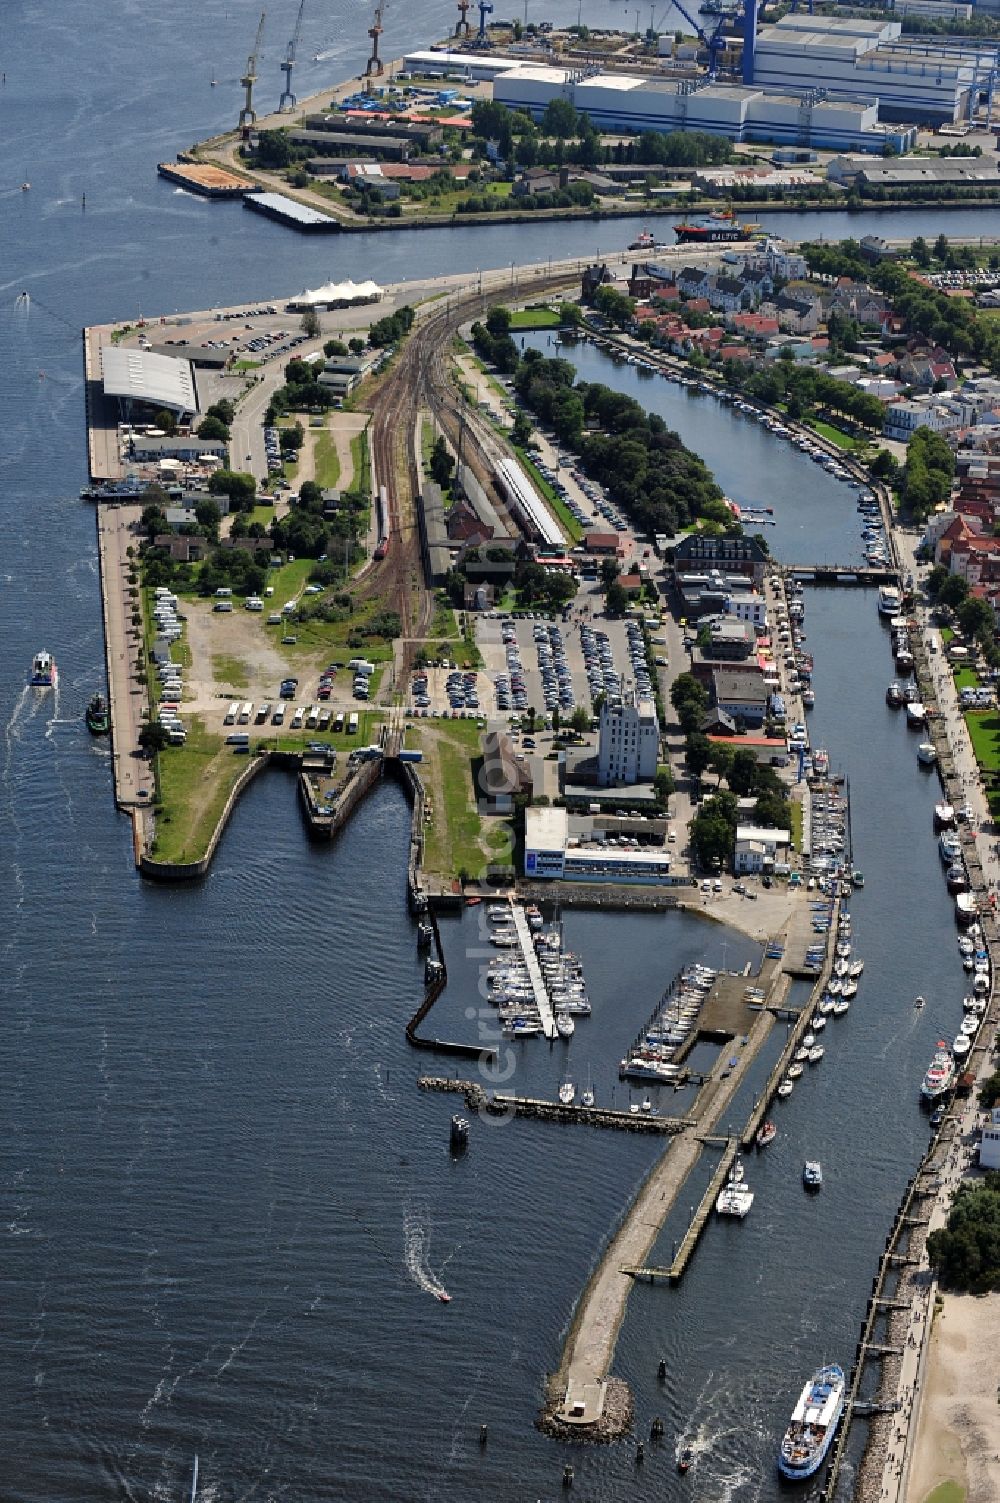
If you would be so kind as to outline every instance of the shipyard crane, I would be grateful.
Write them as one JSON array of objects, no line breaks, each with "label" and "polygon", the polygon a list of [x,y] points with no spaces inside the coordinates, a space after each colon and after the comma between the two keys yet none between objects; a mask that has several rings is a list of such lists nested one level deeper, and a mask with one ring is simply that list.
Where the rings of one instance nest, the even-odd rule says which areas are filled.
[{"label": "shipyard crane", "polygon": [[484,47],[489,46],[489,39],[487,29],[487,15],[492,14],[494,7],[490,0],[477,0],[480,17],[479,29],[476,40],[477,45]]},{"label": "shipyard crane", "polygon": [[460,16],[456,26],[455,37],[468,37],[471,32],[471,25],[468,19],[468,12],[474,0],[457,0],[458,8]]},{"label": "shipyard crane", "polygon": [[279,102],[279,112],[286,112],[295,108],[297,101],[292,88],[292,74],[295,63],[302,25],[305,0],[300,0],[296,23],[292,38],[288,44],[285,60],[279,65],[284,76],[284,85]]},{"label": "shipyard crane", "polygon": [[383,31],[382,19],[388,0],[379,0],[374,16],[372,25],[368,30],[368,35],[372,42],[372,51],[366,66],[366,78],[370,79],[374,76],[381,76],[384,71],[384,66],[379,54],[379,39]]},{"label": "shipyard crane", "polygon": [[709,33],[692,17],[681,0],[674,0],[675,6],[708,53],[708,78],[713,81],[718,73],[719,55],[726,47],[728,39],[723,35],[723,28],[728,20],[737,18],[743,10],[742,0],[731,12],[726,12],[721,15],[713,31]]},{"label": "shipyard crane", "polygon": [[245,101],[239,117],[239,129],[244,139],[248,137],[257,117],[253,107],[253,91],[257,78],[257,60],[261,45],[266,15],[266,11],[262,10],[252,53],[248,59],[246,72],[240,81],[245,90]]}]

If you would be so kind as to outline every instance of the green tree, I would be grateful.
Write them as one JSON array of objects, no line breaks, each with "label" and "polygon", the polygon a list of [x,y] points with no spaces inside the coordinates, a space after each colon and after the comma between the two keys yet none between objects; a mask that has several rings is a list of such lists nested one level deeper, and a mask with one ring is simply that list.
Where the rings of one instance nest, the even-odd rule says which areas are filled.
[{"label": "green tree", "polygon": [[168,409],[161,409],[154,414],[153,421],[153,426],[171,436],[176,433],[178,425],[176,414]]},{"label": "green tree", "polygon": [[973,639],[988,634],[992,636],[996,623],[993,610],[987,601],[971,595],[958,607],[957,618],[961,629],[966,638]]},{"label": "green tree", "polygon": [[349,340],[348,345],[350,352],[355,355],[360,355],[364,352],[365,346],[364,340],[359,337],[355,336]]},{"label": "green tree", "polygon": [[712,747],[707,736],[696,731],[689,734],[686,739],[685,754],[686,765],[691,773],[696,776],[700,776],[710,765],[712,753]]},{"label": "green tree", "polygon": [[582,705],[578,705],[574,710],[571,719],[571,726],[573,730],[579,734],[583,734],[589,730],[591,717],[586,707]]},{"label": "green tree", "polygon": [[210,499],[203,499],[196,504],[195,509],[196,519],[207,535],[213,542],[218,540],[220,522],[222,513],[218,503]]},{"label": "green tree", "polygon": [[325,357],[330,358],[346,356],[348,353],[348,347],[342,340],[334,338],[327,341],[323,346]]},{"label": "green tree", "polygon": [[757,777],[758,767],[757,759],[753,752],[746,749],[734,750],[733,762],[728,775],[729,788],[740,797],[748,797],[756,791],[758,781]]},{"label": "green tree", "polygon": [[667,767],[661,767],[657,772],[652,782],[657,804],[662,808],[666,808],[670,797],[673,793],[675,788],[673,776]]},{"label": "green tree", "polygon": [[625,615],[629,605],[629,597],[627,592],[616,580],[608,589],[605,596],[606,607],[609,617],[621,617]]},{"label": "green tree", "polygon": [[934,258],[940,261],[945,261],[949,253],[949,240],[942,231],[937,237],[934,243],[933,254]]},{"label": "green tree", "polygon": [[511,327],[512,315],[509,309],[499,305],[495,305],[489,308],[486,317],[486,328],[495,339],[508,334]]},{"label": "green tree", "polygon": [[943,581],[938,592],[938,599],[940,603],[956,610],[965,602],[969,592],[968,582],[961,575],[949,575],[947,579]]},{"label": "green tree", "polygon": [[443,489],[447,489],[450,484],[455,465],[455,461],[449,450],[443,435],[439,435],[432,448],[429,466],[432,479]]},{"label": "green tree", "polygon": [[166,726],[157,720],[139,727],[138,742],[143,749],[159,752],[169,745],[169,734]]},{"label": "green tree", "polygon": [[198,437],[209,440],[229,441],[229,428],[215,416],[206,416],[199,425],[196,431]]},{"label": "green tree", "polygon": [[578,132],[578,115],[570,101],[557,96],[548,102],[541,121],[541,130],[544,135],[567,140]]},{"label": "green tree", "polygon": [[515,414],[511,435],[513,444],[525,449],[531,441],[534,432],[530,419],[522,410],[518,409]]},{"label": "green tree", "polygon": [[931,264],[931,252],[926,240],[923,235],[917,235],[911,243],[910,252],[913,259],[920,266],[926,268]]},{"label": "green tree", "polygon": [[318,311],[314,307],[309,307],[302,312],[300,320],[300,328],[307,338],[314,339],[320,336],[321,330],[321,323]]},{"label": "green tree", "polygon": [[287,133],[282,130],[262,130],[258,136],[256,159],[259,165],[266,168],[286,168],[292,163],[294,154]]},{"label": "green tree", "polygon": [[214,495],[224,494],[229,496],[232,510],[252,510],[256,495],[256,482],[252,474],[221,469],[214,472],[210,477],[208,484],[209,491]]}]

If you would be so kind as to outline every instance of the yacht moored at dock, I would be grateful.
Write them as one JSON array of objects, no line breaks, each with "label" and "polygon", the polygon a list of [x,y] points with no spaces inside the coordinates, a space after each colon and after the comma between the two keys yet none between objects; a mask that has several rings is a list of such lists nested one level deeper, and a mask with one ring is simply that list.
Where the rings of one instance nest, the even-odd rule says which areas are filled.
[{"label": "yacht moored at dock", "polygon": [[846,1384],[843,1369],[836,1363],[816,1370],[804,1386],[780,1446],[778,1458],[778,1469],[784,1477],[794,1480],[809,1478],[818,1470],[826,1456],[834,1436],[843,1409]]},{"label": "yacht moored at dock", "polygon": [[955,1078],[956,1070],[954,1057],[948,1046],[943,1040],[938,1040],[936,1051],[926,1072],[921,1087],[921,1095],[926,1101],[934,1100],[949,1090]]},{"label": "yacht moored at dock", "polygon": [[888,618],[898,617],[901,607],[901,598],[900,591],[895,587],[887,585],[879,587],[877,607],[879,615]]}]

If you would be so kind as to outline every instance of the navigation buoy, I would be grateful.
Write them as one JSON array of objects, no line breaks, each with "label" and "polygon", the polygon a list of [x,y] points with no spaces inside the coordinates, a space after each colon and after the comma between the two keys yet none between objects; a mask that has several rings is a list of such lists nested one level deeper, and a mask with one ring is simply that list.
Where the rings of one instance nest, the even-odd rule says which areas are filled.
[{"label": "navigation buoy", "polygon": [[481,1446],[485,1446],[488,1439],[488,1427],[484,1422],[481,1426],[479,1440]]}]

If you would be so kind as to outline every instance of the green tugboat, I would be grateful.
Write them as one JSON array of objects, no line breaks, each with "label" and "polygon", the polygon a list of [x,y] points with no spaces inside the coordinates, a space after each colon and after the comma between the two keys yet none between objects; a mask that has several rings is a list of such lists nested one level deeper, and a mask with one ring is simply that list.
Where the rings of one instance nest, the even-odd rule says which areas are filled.
[{"label": "green tugboat", "polygon": [[108,705],[104,696],[99,692],[92,697],[87,706],[85,716],[87,728],[94,735],[104,735],[110,732],[110,718]]}]

